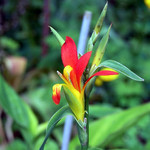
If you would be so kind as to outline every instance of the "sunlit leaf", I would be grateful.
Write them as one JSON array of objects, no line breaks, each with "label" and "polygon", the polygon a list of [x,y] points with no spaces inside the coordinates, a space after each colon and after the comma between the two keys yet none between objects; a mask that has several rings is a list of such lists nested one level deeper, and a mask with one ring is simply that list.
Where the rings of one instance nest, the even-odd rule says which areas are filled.
[{"label": "sunlit leaf", "polygon": [[[89,134],[90,147],[98,147],[102,148],[104,147],[114,140],[119,137],[124,133],[131,127],[135,125],[141,118],[149,114],[150,114],[150,103],[149,103],[129,109],[128,110],[120,111],[111,115],[107,115],[107,116],[100,119],[94,122],[90,123],[89,130],[90,136]],[[79,147],[79,140],[77,136],[70,142],[69,149],[73,150],[77,148],[78,145]]]},{"label": "sunlit leaf", "polygon": [[113,140],[121,135],[130,127],[136,124],[141,118],[150,113],[150,103],[149,103],[139,106],[123,111],[119,112],[121,113],[116,113],[112,115],[110,115],[94,122],[90,125],[90,146],[95,147],[93,146],[98,146],[103,147],[110,143]]}]

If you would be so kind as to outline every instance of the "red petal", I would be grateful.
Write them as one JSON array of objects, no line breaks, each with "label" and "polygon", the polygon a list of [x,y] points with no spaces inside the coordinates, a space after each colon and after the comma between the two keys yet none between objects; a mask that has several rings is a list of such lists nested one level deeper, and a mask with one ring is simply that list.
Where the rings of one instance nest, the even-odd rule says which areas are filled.
[{"label": "red petal", "polygon": [[55,104],[58,105],[60,102],[60,98],[55,95],[53,95],[52,98]]},{"label": "red petal", "polygon": [[82,56],[80,58],[77,63],[76,69],[77,81],[79,85],[80,88],[80,86],[81,78],[84,71],[88,63],[91,56],[92,51],[91,51],[89,52],[88,52]]},{"label": "red petal", "polygon": [[87,84],[90,80],[92,78],[95,76],[105,76],[114,75],[118,75],[120,73],[113,71],[105,70],[101,70],[103,71],[100,71],[94,74],[90,77],[88,79],[85,83],[83,89],[84,89]]},{"label": "red petal", "polygon": [[79,92],[80,90],[77,80],[76,74],[74,70],[73,69],[70,73],[70,78],[73,85],[75,89],[77,89]]},{"label": "red petal", "polygon": [[64,67],[65,66],[69,65],[73,68],[75,68],[76,65],[78,60],[77,53],[77,49],[75,43],[72,38],[68,37],[66,37],[66,41],[65,42],[62,46],[61,51],[61,56]]}]

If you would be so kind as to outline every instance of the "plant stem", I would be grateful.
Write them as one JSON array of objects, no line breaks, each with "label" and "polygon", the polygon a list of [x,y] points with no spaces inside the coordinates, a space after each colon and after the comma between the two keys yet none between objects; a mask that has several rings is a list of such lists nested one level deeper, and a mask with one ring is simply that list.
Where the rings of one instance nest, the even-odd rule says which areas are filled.
[{"label": "plant stem", "polygon": [[87,150],[88,148],[88,146],[86,145],[82,145],[81,148],[81,150]]},{"label": "plant stem", "polygon": [[85,130],[87,137],[85,145],[83,145],[81,146],[81,150],[87,150],[89,146],[89,99],[87,95],[86,94],[85,92],[85,108],[86,114],[85,112],[86,125]]},{"label": "plant stem", "polygon": [[86,123],[86,127],[87,141],[87,148],[88,150],[89,142],[89,98],[86,94],[85,92],[85,108],[86,114],[85,112]]},{"label": "plant stem", "polygon": [[[86,123],[85,129],[84,133],[85,131],[86,137],[86,141],[85,139],[86,143],[85,141],[83,146],[83,143],[81,146],[81,150],[87,150],[89,146],[89,97],[90,93],[89,95],[86,91],[84,94],[85,104],[85,118],[84,122]],[[85,82],[89,77],[89,72],[87,72],[89,71],[85,72],[84,76],[85,78]]]}]

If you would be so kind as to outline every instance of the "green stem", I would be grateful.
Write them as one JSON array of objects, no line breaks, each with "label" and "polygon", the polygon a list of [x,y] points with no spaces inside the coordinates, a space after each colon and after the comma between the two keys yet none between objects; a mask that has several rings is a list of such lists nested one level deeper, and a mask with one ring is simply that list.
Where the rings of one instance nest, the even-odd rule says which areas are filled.
[{"label": "green stem", "polygon": [[87,136],[86,137],[86,143],[83,144],[85,145],[81,145],[81,150],[87,150],[89,146],[89,99],[85,93],[85,109],[86,113],[85,114],[86,124],[85,131]]},{"label": "green stem", "polygon": [[86,145],[82,145],[81,148],[81,150],[87,150],[88,148],[88,146]]},{"label": "green stem", "polygon": [[86,126],[87,140],[87,148],[89,145],[89,99],[85,93],[85,110],[86,112],[85,117],[87,120],[86,119],[87,123]]},{"label": "green stem", "polygon": [[[85,106],[85,112],[84,121],[85,125],[84,128],[78,127],[78,132],[81,145],[81,150],[88,150],[89,144],[89,95],[86,91],[84,94]],[[85,77],[85,81],[89,78],[88,75],[89,72],[87,72],[89,71],[85,72],[84,77]]]}]

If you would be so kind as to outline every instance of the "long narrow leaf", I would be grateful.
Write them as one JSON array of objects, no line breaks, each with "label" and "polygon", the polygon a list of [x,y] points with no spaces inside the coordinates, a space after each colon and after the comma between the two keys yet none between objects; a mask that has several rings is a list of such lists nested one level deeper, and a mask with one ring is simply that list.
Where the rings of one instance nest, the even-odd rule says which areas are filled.
[{"label": "long narrow leaf", "polygon": [[[89,143],[91,147],[98,147],[102,148],[106,146],[111,142],[122,135],[124,133],[131,127],[135,125],[141,118],[149,114],[150,114],[150,103],[147,103],[130,109],[117,112],[102,118],[90,124],[89,129],[90,133],[89,138],[90,143]],[[80,144],[77,135],[71,142],[69,146],[69,149],[75,150],[78,146]]]},{"label": "long narrow leaf", "polygon": [[106,3],[102,11],[102,13],[101,13],[99,18],[97,22],[93,32],[88,42],[87,51],[92,51],[94,45],[98,37],[102,27],[103,23],[103,21],[105,17],[107,11],[108,3]]},{"label": "long narrow leaf", "polygon": [[53,115],[49,121],[46,132],[46,135],[42,145],[41,144],[40,150],[43,150],[46,142],[51,133],[53,129],[60,120],[64,117],[70,114],[71,115],[73,115],[71,110],[67,104],[66,106],[65,106],[60,109]]},{"label": "long narrow leaf", "polygon": [[0,74],[0,104],[2,108],[7,114],[11,116],[14,121],[16,121],[17,124],[23,127],[33,135],[35,134],[38,123],[38,121],[35,115],[32,110],[17,94],[12,87],[9,86]]},{"label": "long narrow leaf", "polygon": [[108,29],[107,33],[105,34],[101,40],[97,49],[93,60],[92,65],[90,72],[91,74],[93,72],[94,68],[98,66],[100,63],[102,59],[105,52],[106,47],[109,37],[110,30],[111,28],[111,24],[110,27]]},{"label": "long narrow leaf", "polygon": [[0,104],[1,106],[7,114],[8,114],[20,125],[24,127],[27,127],[29,123],[29,119],[28,114],[23,102],[17,94],[5,81],[1,75],[0,76]]},{"label": "long narrow leaf", "polygon": [[121,73],[130,78],[137,81],[144,81],[144,79],[143,79],[137,75],[125,66],[118,62],[113,60],[108,60],[103,62],[97,67],[106,67],[111,68],[119,72],[120,73]]},{"label": "long narrow leaf", "polygon": [[123,134],[128,128],[132,126],[136,123],[143,117],[148,114],[150,114],[150,103],[149,103],[138,106],[112,115],[110,115],[92,123],[90,126],[90,146],[94,147],[96,146],[100,146],[101,148],[105,146],[111,142],[116,138]]}]

